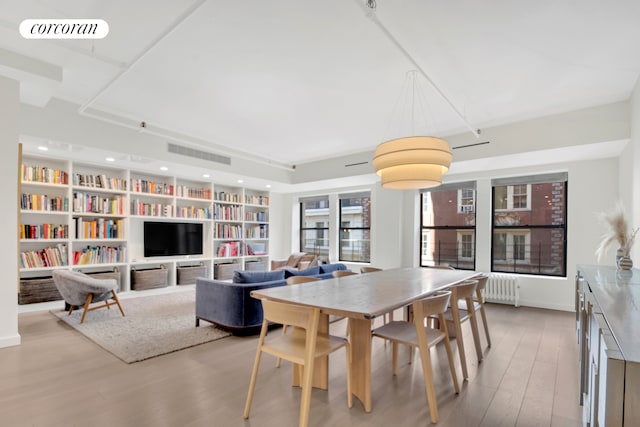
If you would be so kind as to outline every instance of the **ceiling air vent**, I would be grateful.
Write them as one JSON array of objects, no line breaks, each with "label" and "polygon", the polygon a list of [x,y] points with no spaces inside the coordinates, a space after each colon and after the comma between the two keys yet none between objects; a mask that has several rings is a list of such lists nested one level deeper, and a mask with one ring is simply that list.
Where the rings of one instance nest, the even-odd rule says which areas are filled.
[{"label": "ceiling air vent", "polygon": [[181,146],[176,144],[168,143],[168,152],[181,155],[204,160],[210,161],[227,165],[231,165],[231,158],[226,156],[221,155],[203,151]]}]

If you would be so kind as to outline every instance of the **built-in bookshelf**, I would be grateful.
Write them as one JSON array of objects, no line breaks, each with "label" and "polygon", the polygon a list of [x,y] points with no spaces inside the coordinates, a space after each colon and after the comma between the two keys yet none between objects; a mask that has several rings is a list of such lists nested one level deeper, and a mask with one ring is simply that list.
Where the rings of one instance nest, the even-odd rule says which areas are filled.
[{"label": "built-in bookshelf", "polygon": [[[178,284],[177,270],[181,267],[196,266],[206,267],[207,277],[214,277],[219,263],[229,268],[253,268],[268,265],[269,219],[269,196],[268,192],[140,172],[35,156],[25,156],[21,167],[20,230],[20,280],[50,276],[53,269],[69,269],[87,272],[119,272],[121,291],[132,291],[131,272],[162,267],[168,270],[167,286]],[[203,224],[203,254],[190,256],[144,257],[144,225],[146,221],[194,222]]]}]

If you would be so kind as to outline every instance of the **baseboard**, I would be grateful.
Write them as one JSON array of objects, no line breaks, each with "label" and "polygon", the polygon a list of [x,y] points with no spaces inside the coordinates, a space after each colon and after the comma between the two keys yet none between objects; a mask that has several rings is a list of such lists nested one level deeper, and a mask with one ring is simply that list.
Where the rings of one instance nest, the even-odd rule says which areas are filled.
[{"label": "baseboard", "polygon": [[555,304],[546,302],[523,300],[521,299],[519,302],[520,306],[524,306],[528,307],[555,310],[562,311],[575,312],[575,307],[572,305]]},{"label": "baseboard", "polygon": [[13,335],[15,336],[0,337],[0,348],[15,346],[20,345],[21,343],[21,337],[19,334]]}]

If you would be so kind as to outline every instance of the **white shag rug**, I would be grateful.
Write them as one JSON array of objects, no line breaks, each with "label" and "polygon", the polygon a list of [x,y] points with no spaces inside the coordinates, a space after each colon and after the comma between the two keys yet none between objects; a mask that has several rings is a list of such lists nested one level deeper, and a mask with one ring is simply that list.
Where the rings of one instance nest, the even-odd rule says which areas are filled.
[{"label": "white shag rug", "polygon": [[88,312],[83,324],[79,324],[83,309],[76,310],[69,316],[63,309],[51,310],[51,313],[108,351],[127,363],[133,363],[193,346],[226,337],[232,334],[203,321],[200,327],[195,327],[195,289],[186,291],[132,298],[119,298],[125,314],[124,318],[116,306]]}]

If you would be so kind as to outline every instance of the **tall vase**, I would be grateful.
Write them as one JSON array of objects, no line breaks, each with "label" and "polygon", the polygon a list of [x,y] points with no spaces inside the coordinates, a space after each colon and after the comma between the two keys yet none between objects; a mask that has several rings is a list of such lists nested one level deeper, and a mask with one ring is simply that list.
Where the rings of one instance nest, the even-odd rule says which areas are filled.
[{"label": "tall vase", "polygon": [[631,270],[633,266],[633,262],[631,258],[628,256],[622,256],[618,261],[617,265],[619,269],[624,270]]},{"label": "tall vase", "polygon": [[624,254],[624,252],[622,248],[618,248],[616,254],[615,264],[617,267],[620,260]]}]

